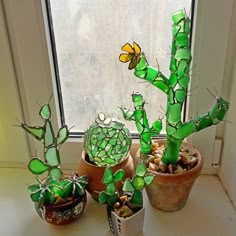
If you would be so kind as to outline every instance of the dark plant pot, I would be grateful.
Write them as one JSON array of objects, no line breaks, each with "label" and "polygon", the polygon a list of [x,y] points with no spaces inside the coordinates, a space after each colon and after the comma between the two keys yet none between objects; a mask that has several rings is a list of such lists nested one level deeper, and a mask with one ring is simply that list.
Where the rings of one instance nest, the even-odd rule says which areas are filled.
[{"label": "dark plant pot", "polygon": [[143,227],[144,221],[145,209],[143,208],[141,209],[133,215],[131,217],[125,218],[120,217],[115,214],[110,207],[107,207],[107,213],[108,221],[110,229],[113,233],[116,236],[136,236],[143,232]]},{"label": "dark plant pot", "polygon": [[60,226],[68,224],[72,222],[78,218],[80,216],[84,209],[86,205],[87,201],[87,197],[86,192],[83,196],[79,197],[68,202],[63,204],[56,204],[58,205],[52,204],[46,204],[41,207],[39,207],[37,203],[35,203],[35,207],[37,212],[42,219],[51,224]]},{"label": "dark plant pot", "polygon": [[[181,173],[177,174],[173,174],[159,173],[154,171],[148,170],[148,172],[155,175],[153,182],[148,186],[146,186],[146,191],[150,202],[153,207],[162,211],[169,211],[167,212],[177,211],[184,207],[186,203],[191,190],[194,183],[197,178],[200,174],[201,170],[203,166],[203,159],[200,152],[194,147],[188,144],[183,142],[181,147],[187,148],[194,151],[198,153],[198,162],[196,166],[188,171]],[[165,144],[166,140],[160,140],[156,142],[163,144]],[[138,150],[137,154],[140,159],[140,150]]]},{"label": "dark plant pot", "polygon": [[[90,193],[93,198],[93,199],[98,200],[99,194],[100,192],[105,190],[105,186],[102,182],[102,180],[106,167],[102,167],[92,164],[89,160],[88,156],[84,150],[82,153],[82,157],[79,161],[78,167],[78,171],[79,175],[83,175],[87,176],[88,180],[88,185],[86,189]],[[131,178],[133,177],[134,167],[133,160],[130,154],[128,154],[128,156],[122,161],[119,164],[112,166],[112,170],[114,174],[118,169],[123,169],[125,172],[125,177],[123,178]],[[117,189],[121,189],[122,186],[121,183],[117,183]]]}]

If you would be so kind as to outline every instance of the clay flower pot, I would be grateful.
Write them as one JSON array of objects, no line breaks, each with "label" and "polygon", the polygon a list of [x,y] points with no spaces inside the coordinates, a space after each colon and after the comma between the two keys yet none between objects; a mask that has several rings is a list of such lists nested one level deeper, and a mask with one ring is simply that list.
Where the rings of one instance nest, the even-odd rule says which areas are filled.
[{"label": "clay flower pot", "polygon": [[140,234],[143,230],[144,218],[145,212],[145,208],[140,209],[140,210],[130,217],[126,218],[123,218],[118,216],[113,212],[111,208],[107,207],[107,215],[110,229],[113,233],[116,236],[136,236]]},{"label": "clay flower pot", "polygon": [[[89,160],[89,158],[85,151],[82,152],[82,157],[79,161],[78,167],[78,171],[79,175],[85,175],[88,179],[88,183],[89,183],[86,189],[91,195],[93,199],[98,200],[99,195],[99,191],[100,192],[105,190],[105,186],[102,182],[103,177],[106,167],[102,167],[92,164]],[[134,167],[133,160],[130,154],[128,154],[126,158],[118,164],[111,167],[113,172],[115,172],[119,169],[123,169],[125,172],[125,178],[131,178],[133,177]],[[123,186],[119,182],[117,188],[119,189]]]},{"label": "clay flower pot", "polygon": [[[148,172],[155,175],[153,182],[148,186],[146,188],[147,195],[152,206],[157,209],[164,211],[177,211],[184,207],[186,203],[191,190],[194,183],[197,178],[200,174],[201,170],[203,166],[203,159],[200,152],[194,147],[188,144],[183,142],[182,147],[186,148],[193,151],[197,153],[198,161],[197,165],[193,168],[188,171],[181,173],[177,174],[159,173],[148,169]],[[140,157],[140,149],[136,154],[136,158]],[[161,144],[165,144],[165,140],[160,140]]]},{"label": "clay flower pot", "polygon": [[37,203],[35,203],[35,207],[37,212],[42,219],[51,224],[60,226],[68,224],[72,222],[78,218],[80,216],[84,209],[86,205],[87,201],[87,197],[86,192],[81,198],[81,196],[68,202],[61,204],[44,204],[43,206],[39,207]]}]

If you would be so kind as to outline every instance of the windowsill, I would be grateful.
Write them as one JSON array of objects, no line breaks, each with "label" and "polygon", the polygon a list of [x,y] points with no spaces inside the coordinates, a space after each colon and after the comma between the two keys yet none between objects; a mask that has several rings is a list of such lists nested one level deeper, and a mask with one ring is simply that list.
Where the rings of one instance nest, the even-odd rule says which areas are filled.
[{"label": "windowsill", "polygon": [[[148,236],[175,236],[179,235],[184,236],[214,236],[223,235],[228,236],[235,235],[236,229],[236,213],[216,176],[201,175],[195,184],[185,207],[180,211],[173,213],[167,213],[158,211],[151,207],[145,195],[145,209],[146,209],[143,235]],[[15,235],[20,236],[44,235],[57,236],[66,235],[71,236],[76,235],[84,235],[111,236],[106,218],[105,206],[99,204],[93,200],[89,196],[87,205],[85,211],[77,221],[67,226],[60,227],[52,226],[42,221],[34,210],[33,205],[26,190],[26,185],[34,179],[27,170],[14,168],[1,168],[0,173],[1,173],[0,182],[1,189],[0,200],[0,220],[1,224],[0,231],[0,235],[9,236]]]}]

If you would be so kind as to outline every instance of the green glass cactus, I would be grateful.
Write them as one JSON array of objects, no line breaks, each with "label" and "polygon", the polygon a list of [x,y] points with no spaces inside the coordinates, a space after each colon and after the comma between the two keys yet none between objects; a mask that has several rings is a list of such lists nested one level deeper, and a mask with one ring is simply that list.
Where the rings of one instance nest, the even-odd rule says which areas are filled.
[{"label": "green glass cactus", "polygon": [[126,204],[128,203],[121,200],[124,196],[128,196],[127,197],[128,202],[136,207],[142,208],[143,204],[142,191],[146,185],[150,185],[153,180],[154,176],[151,174],[147,174],[147,169],[144,163],[140,162],[141,163],[138,163],[135,169],[135,174],[133,178],[131,179],[127,178],[123,183],[122,192],[119,192],[116,187],[116,183],[123,180],[124,174],[124,170],[121,169],[116,171],[114,175],[113,175],[111,167],[107,167],[104,173],[104,176],[102,181],[106,186],[106,190],[100,193],[99,196],[99,202],[102,203],[107,203],[109,207],[113,208],[114,206],[117,202],[122,206],[122,204]]},{"label": "green glass cactus", "polygon": [[[191,134],[216,124],[223,120],[230,104],[222,98],[216,97],[216,102],[212,109],[206,114],[197,116],[196,118],[183,122],[181,119],[181,113],[185,99],[187,95],[188,86],[190,79],[190,65],[192,57],[191,55],[190,40],[190,27],[191,23],[189,18],[183,10],[180,10],[172,15],[172,32],[173,38],[172,43],[170,65],[170,77],[168,78],[158,69],[149,66],[146,58],[140,47],[135,42],[133,47],[127,43],[121,49],[126,52],[120,55],[120,61],[125,63],[125,62],[131,61],[133,66],[129,66],[129,69],[135,68],[134,76],[147,81],[162,91],[167,95],[166,118],[166,129],[167,139],[166,148],[162,160],[166,165],[170,164],[174,164],[177,162],[180,149],[183,139]],[[127,120],[134,120],[140,135],[141,152],[145,153],[149,153],[153,128],[149,127],[144,106],[142,95],[138,94],[132,94],[135,111],[133,112],[125,108],[121,108],[124,116]],[[156,133],[160,132],[161,126],[161,120],[157,120],[153,125]],[[136,62],[134,67],[134,62]]]},{"label": "green glass cactus", "polygon": [[[24,130],[35,138],[43,143],[44,149],[44,160],[37,157],[31,159],[28,164],[28,168],[31,173],[35,175],[38,182],[37,184],[30,185],[28,188],[32,201],[42,205],[46,202],[52,204],[58,203],[66,201],[66,199],[71,197],[82,196],[85,194],[85,190],[84,190],[88,183],[86,177],[84,176],[79,177],[75,174],[65,177],[61,168],[61,163],[59,149],[62,144],[68,139],[69,135],[69,131],[66,125],[60,128],[56,136],[51,123],[51,110],[49,104],[46,104],[41,107],[39,114],[42,119],[44,123],[42,126],[31,126],[22,123],[21,126]],[[43,180],[39,180],[38,176],[45,173],[49,175]]]},{"label": "green glass cactus", "polygon": [[99,166],[112,166],[122,161],[127,155],[129,151],[132,141],[130,133],[125,124],[119,121],[106,116],[104,113],[100,113],[95,121],[88,129],[85,134],[84,142],[84,146],[88,154],[90,161],[95,164]]}]

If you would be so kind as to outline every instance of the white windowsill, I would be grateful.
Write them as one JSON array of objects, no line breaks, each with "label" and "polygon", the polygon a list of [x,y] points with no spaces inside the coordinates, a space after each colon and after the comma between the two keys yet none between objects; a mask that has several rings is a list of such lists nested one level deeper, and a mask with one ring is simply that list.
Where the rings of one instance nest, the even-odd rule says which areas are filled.
[{"label": "white windowsill", "polygon": [[[201,175],[195,184],[185,207],[180,211],[173,213],[167,213],[156,210],[151,207],[145,195],[145,210],[146,208],[143,236],[222,236],[231,236],[235,235],[236,229],[236,213],[216,176]],[[42,236],[40,235],[60,236],[64,235],[71,236],[75,235],[102,236],[111,236],[106,218],[105,206],[99,204],[93,200],[89,196],[87,205],[85,211],[77,221],[67,226],[60,227],[52,226],[42,221],[34,210],[33,205],[26,190],[26,184],[33,182],[33,178],[28,170],[13,168],[0,168],[0,184],[1,188],[0,201],[0,235],[9,236]]]}]

